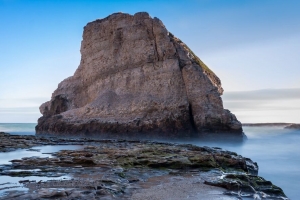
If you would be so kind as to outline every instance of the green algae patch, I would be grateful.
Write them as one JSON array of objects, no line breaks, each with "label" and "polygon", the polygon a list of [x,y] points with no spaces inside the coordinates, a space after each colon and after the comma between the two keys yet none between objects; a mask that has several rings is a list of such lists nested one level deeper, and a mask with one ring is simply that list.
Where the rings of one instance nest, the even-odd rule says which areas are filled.
[{"label": "green algae patch", "polygon": [[32,176],[35,174],[33,172],[29,171],[20,171],[16,172],[9,172],[5,175],[8,175],[12,177],[25,177]]},{"label": "green algae patch", "polygon": [[[57,177],[67,173],[74,175],[78,175],[78,173],[87,173],[83,177],[88,176],[92,173],[96,179],[100,178],[103,181],[96,186],[93,181],[90,185],[80,183],[85,190],[87,186],[94,191],[96,187],[99,195],[112,192],[114,195],[123,193],[123,185],[119,183],[120,180],[129,183],[137,182],[151,176],[154,172],[157,174],[162,174],[179,175],[185,173],[197,174],[208,173],[212,173],[207,177],[213,177],[213,180],[207,179],[205,183],[235,191],[241,190],[251,195],[257,192],[263,192],[271,197],[285,197],[282,189],[274,185],[261,177],[257,176],[258,170],[257,164],[250,159],[241,156],[233,152],[223,150],[219,148],[201,147],[188,144],[174,144],[157,142],[102,140],[95,140],[86,138],[78,140],[71,139],[47,138],[36,138],[36,144],[27,136],[10,137],[11,143],[15,140],[26,141],[32,146],[49,143],[64,144],[68,143],[75,144],[88,145],[84,149],[76,150],[62,150],[52,154],[52,158],[31,157],[15,160],[11,160],[12,164],[11,167],[0,168],[0,174],[5,175],[21,177],[32,176],[40,176]],[[103,178],[113,178],[114,182],[104,183]],[[54,186],[49,182],[44,184],[47,186]],[[30,171],[33,167],[39,171]],[[13,171],[13,169],[19,169],[24,171]],[[3,134],[5,138],[10,136]],[[99,173],[104,173],[100,177]],[[34,185],[39,183],[29,183]],[[71,184],[77,184],[76,181]]]},{"label": "green algae patch", "polygon": [[197,155],[191,156],[188,158],[192,164],[192,167],[195,168],[216,168],[218,167],[216,162],[213,156],[211,155],[202,155],[201,154]]}]

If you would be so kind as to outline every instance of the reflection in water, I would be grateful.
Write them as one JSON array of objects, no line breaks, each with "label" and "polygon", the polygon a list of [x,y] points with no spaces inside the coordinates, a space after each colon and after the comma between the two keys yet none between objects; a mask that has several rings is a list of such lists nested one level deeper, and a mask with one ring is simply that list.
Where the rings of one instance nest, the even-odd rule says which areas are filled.
[{"label": "reflection in water", "polygon": [[[259,164],[259,175],[271,181],[276,185],[282,188],[286,194],[291,199],[299,199],[300,171],[300,149],[299,145],[300,141],[300,130],[293,130],[285,129],[281,126],[259,126],[255,127],[243,127],[245,133],[249,139],[242,143],[238,142],[220,142],[213,140],[207,141],[191,140],[181,141],[181,143],[191,143],[200,146],[221,147],[221,148],[235,152],[245,157],[248,157]],[[6,164],[10,164],[9,160],[16,159],[20,159],[24,157],[38,156],[43,157],[51,157],[51,154],[42,154],[45,153],[50,153],[65,149],[79,149],[84,147],[76,145],[61,145],[59,146],[48,146],[36,147],[32,149],[40,149],[40,152],[33,151],[19,150],[12,152],[4,153],[0,153],[0,165]],[[15,177],[1,176],[0,181],[0,194],[1,192],[1,188],[7,187],[2,184],[9,182],[16,185],[21,178]],[[46,177],[26,177],[26,179],[35,180],[46,180]]]},{"label": "reflection in water", "polygon": [[[84,148],[84,146],[78,145],[60,145],[54,146],[49,145],[45,146],[35,147],[31,148],[39,151],[28,151],[24,149],[20,150],[17,150],[12,152],[0,153],[0,165],[3,165],[12,164],[8,161],[15,159],[20,159],[26,157],[34,157],[32,156],[41,157],[52,157],[50,153],[56,152],[60,150],[73,150],[80,149]],[[54,180],[67,179],[71,178],[67,176],[53,177],[30,176],[24,177],[16,177],[4,176],[0,176],[0,197],[4,192],[16,190],[20,191],[20,190],[24,191],[29,190],[26,188],[22,186],[24,185],[18,182],[23,180],[33,181],[38,181],[43,180],[41,181]],[[15,169],[17,170],[8,170],[11,171],[39,171],[40,169],[23,170],[19,170]]]},{"label": "reflection in water", "polygon": [[84,146],[76,145],[58,145],[54,146],[48,145],[46,146],[34,147],[31,149],[35,149],[40,151],[30,151],[22,149],[11,152],[0,153],[0,165],[7,164],[12,164],[8,161],[15,159],[20,159],[26,157],[30,157],[34,156],[41,157],[47,157],[51,158],[52,157],[50,153],[56,152],[62,150],[66,150],[64,149],[71,150],[82,149],[83,147]]},{"label": "reflection in water", "polygon": [[[5,192],[18,190],[19,191],[26,191],[29,189],[25,187],[24,188],[22,183],[20,183],[18,182],[23,180],[33,181],[38,181],[57,180],[65,179],[69,179],[71,178],[67,176],[55,177],[48,177],[32,176],[28,176],[24,178],[22,177],[15,177],[5,176],[1,176],[0,181],[0,198]],[[23,169],[22,171],[24,171]]]}]

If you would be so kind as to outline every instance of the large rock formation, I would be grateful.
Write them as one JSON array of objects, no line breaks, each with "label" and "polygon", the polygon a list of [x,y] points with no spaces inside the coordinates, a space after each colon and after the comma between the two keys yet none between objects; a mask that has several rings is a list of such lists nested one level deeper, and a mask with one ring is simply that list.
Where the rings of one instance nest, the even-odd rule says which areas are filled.
[{"label": "large rock formation", "polygon": [[81,62],[74,75],[62,81],[52,95],[51,100],[41,105],[40,110],[43,115],[38,121],[36,128],[38,134],[46,133],[59,134],[112,136],[171,137],[191,136],[201,133],[217,132],[221,133],[228,132],[242,135],[241,124],[229,110],[224,110],[221,97],[223,91],[219,78],[180,40],[172,35],[158,18],[151,18],[147,12],[133,15],[118,13],[113,14],[105,18],[87,24],[84,28],[83,39],[81,45]]}]

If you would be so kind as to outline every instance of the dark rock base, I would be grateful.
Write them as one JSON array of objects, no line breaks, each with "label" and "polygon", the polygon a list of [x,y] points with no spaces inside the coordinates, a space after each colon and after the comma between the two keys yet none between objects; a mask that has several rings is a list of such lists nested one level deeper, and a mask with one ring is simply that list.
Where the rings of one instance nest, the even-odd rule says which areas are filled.
[{"label": "dark rock base", "polygon": [[56,115],[51,117],[41,117],[36,128],[37,135],[50,135],[61,136],[84,137],[92,137],[110,139],[129,139],[133,138],[141,140],[154,139],[165,139],[170,140],[194,138],[199,138],[203,140],[217,139],[219,140],[242,141],[246,138],[242,130],[243,129],[233,130],[225,124],[215,124],[211,127],[205,127],[201,130],[196,129],[188,118],[185,120],[181,119],[173,119],[169,118],[158,121],[155,121],[150,124],[146,124],[137,119],[129,123],[123,124],[115,121],[109,122],[103,122],[96,120],[91,120],[83,122],[76,122],[69,123],[62,119],[61,115]]}]

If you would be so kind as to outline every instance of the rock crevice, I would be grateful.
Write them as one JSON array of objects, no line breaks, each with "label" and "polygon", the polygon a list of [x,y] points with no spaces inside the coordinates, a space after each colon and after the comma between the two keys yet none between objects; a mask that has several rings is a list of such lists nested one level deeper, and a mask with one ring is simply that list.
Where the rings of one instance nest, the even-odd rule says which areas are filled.
[{"label": "rock crevice", "polygon": [[43,115],[38,121],[36,132],[40,134],[48,133],[53,134],[86,135],[96,135],[106,137],[126,136],[155,137],[186,137],[204,133],[216,132],[221,133],[227,132],[242,136],[241,124],[231,112],[224,109],[221,97],[223,91],[220,80],[184,43],[169,32],[158,18],[151,18],[148,13],[138,13],[134,15],[115,13],[103,19],[88,23],[84,28],[83,39],[81,45],[81,62],[74,75],[62,81],[54,92],[50,101],[41,105],[40,110]]}]

